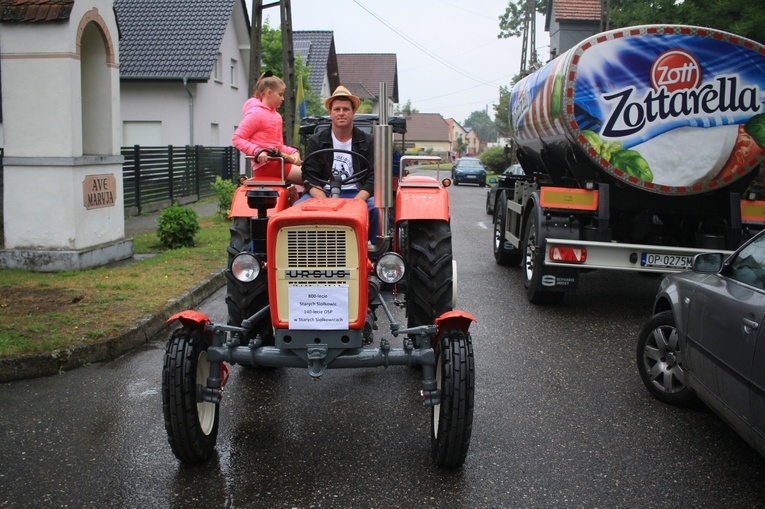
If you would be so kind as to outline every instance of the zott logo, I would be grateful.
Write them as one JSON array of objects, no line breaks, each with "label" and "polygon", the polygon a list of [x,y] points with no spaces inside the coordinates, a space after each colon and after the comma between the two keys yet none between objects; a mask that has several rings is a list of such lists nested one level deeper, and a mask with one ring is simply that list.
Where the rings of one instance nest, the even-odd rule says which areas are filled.
[{"label": "zott logo", "polygon": [[661,53],[652,64],[650,72],[650,81],[653,88],[658,92],[662,86],[670,93],[679,90],[684,90],[696,88],[700,85],[702,77],[701,67],[695,56],[685,50],[677,49],[673,49]]}]

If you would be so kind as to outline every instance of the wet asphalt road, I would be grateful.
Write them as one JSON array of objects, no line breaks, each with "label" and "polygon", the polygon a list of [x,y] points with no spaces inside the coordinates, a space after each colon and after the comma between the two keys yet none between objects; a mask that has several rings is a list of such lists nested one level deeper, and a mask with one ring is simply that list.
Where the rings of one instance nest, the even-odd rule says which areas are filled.
[{"label": "wet asphalt road", "polygon": [[[462,470],[446,471],[432,467],[429,458],[429,411],[418,403],[419,371],[405,367],[330,371],[319,381],[311,381],[304,369],[253,370],[234,366],[222,405],[217,454],[209,464],[197,467],[180,466],[169,450],[163,426],[159,388],[164,344],[162,340],[110,363],[88,366],[59,376],[0,384],[0,508],[223,508],[512,508],[516,507],[647,508],[657,507],[765,508],[765,461],[706,408],[676,409],[652,400],[640,382],[634,364],[635,336],[648,314],[658,279],[639,275],[596,272],[583,276],[579,294],[556,307],[532,307],[524,297],[519,269],[496,267],[491,254],[491,223],[484,210],[485,189],[461,186],[451,189],[454,251],[459,267],[459,306],[478,318],[472,329],[476,369],[476,403],[471,451]],[[200,307],[214,320],[226,319],[221,291]]]}]

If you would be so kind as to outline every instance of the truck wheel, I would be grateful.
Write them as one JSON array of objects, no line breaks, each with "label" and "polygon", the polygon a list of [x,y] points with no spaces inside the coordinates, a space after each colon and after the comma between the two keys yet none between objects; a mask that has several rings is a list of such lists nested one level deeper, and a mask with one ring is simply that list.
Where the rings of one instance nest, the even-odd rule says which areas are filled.
[{"label": "truck wheel", "polygon": [[522,262],[523,255],[520,249],[511,249],[509,250],[505,248],[506,239],[505,234],[505,226],[507,211],[507,197],[503,192],[498,199],[495,210],[493,223],[494,225],[493,251],[496,263],[503,266],[517,266]]},{"label": "truck wheel", "polygon": [[[233,260],[240,252],[250,250],[251,241],[248,217],[235,218],[230,230],[230,243],[228,249],[228,269],[225,273],[227,284],[226,302],[228,310],[228,324],[237,326],[241,325],[242,321],[248,318],[268,304],[268,298],[267,277],[265,271],[254,281],[246,284],[239,281],[231,274],[230,267]],[[274,344],[273,331],[269,315],[253,327],[250,337],[243,337],[241,343],[245,347],[250,339],[261,333],[264,345],[269,346]]]},{"label": "truck wheel", "polygon": [[409,221],[408,238],[407,262],[409,274],[406,289],[406,310],[409,327],[433,324],[436,317],[453,308],[453,274],[451,232],[447,221]]},{"label": "truck wheel", "polygon": [[167,344],[162,375],[162,403],[165,426],[171,448],[175,456],[184,463],[199,463],[207,460],[211,457],[216,443],[219,424],[219,404],[207,402],[198,402],[197,397],[197,386],[206,384],[210,369],[210,364],[207,360],[208,343],[204,332],[200,328],[186,326],[174,332]]},{"label": "truck wheel", "polygon": [[541,240],[537,225],[535,210],[532,208],[526,220],[523,250],[524,256],[524,272],[524,285],[526,289],[527,297],[528,301],[535,304],[555,304],[560,302],[564,296],[564,292],[555,292],[543,290],[541,282],[541,272],[540,268],[543,260],[543,253],[539,252],[538,245]]},{"label": "truck wheel", "polygon": [[687,406],[695,401],[695,395],[692,390],[685,385],[685,372],[683,368],[683,353],[680,348],[679,340],[672,311],[665,311],[656,314],[643,326],[639,334],[636,353],[637,366],[641,379],[648,390],[654,397],[662,402],[678,406]]},{"label": "truck wheel", "polygon": [[440,403],[432,408],[431,431],[431,449],[433,461],[439,467],[458,468],[464,463],[471,439],[474,405],[474,360],[471,337],[467,332],[456,330],[445,331],[440,340],[436,364],[436,382],[441,394]]}]

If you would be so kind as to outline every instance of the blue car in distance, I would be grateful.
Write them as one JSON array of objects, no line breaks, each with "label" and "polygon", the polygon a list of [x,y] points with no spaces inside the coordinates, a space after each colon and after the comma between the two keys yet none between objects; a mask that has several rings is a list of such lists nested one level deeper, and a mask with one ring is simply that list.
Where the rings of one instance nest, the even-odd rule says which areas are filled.
[{"label": "blue car in distance", "polygon": [[760,454],[765,457],[765,231],[757,234],[730,256],[720,253],[705,253],[694,256],[691,270],[666,276],[662,281],[654,303],[653,316],[642,328],[639,334],[636,353],[637,368],[643,383],[654,397],[666,403],[682,406],[699,399],[717,414]]},{"label": "blue car in distance", "polygon": [[452,175],[452,182],[456,185],[463,183],[477,184],[481,187],[486,187],[486,180],[487,172],[482,162],[478,158],[464,157],[457,160],[453,166]]}]

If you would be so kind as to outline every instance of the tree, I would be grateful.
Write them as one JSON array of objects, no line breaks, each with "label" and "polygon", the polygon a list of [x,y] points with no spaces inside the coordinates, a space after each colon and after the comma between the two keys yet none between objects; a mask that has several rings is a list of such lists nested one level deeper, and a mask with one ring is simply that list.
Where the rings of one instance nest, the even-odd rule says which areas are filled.
[{"label": "tree", "polygon": [[[268,19],[266,19],[262,26],[261,47],[262,45],[261,67],[261,71],[270,70],[277,76],[283,76],[281,31],[277,29],[271,29],[269,25]],[[295,76],[302,80],[306,102],[307,115],[323,115],[327,113],[319,95],[312,90],[308,78],[308,72],[309,70],[301,58],[295,58]]]},{"label": "tree", "polygon": [[493,121],[489,116],[487,112],[482,110],[472,112],[462,125],[472,128],[476,133],[479,139],[483,141],[495,141],[497,137],[497,128]]},{"label": "tree", "polygon": [[460,154],[462,154],[466,153],[467,149],[467,144],[465,140],[462,135],[463,134],[458,134],[455,141],[454,150]]},{"label": "tree", "polygon": [[498,38],[520,37],[522,35],[525,21],[525,14],[527,10],[527,2],[536,2],[535,11],[545,15],[547,8],[548,0],[508,0],[508,5],[505,11],[499,18],[499,23],[500,31]]},{"label": "tree", "polygon": [[486,168],[491,172],[496,174],[502,172],[506,166],[504,151],[504,147],[496,146],[487,148],[480,154],[479,158]]},{"label": "tree", "polygon": [[407,102],[402,106],[397,104],[397,109],[396,114],[403,114],[409,117],[413,113],[419,113],[419,110],[413,108],[411,104],[411,100],[407,100]]},{"label": "tree", "polygon": [[499,94],[499,102],[493,106],[494,110],[494,124],[500,137],[508,137],[511,131],[509,119],[509,106],[510,90],[506,87],[500,85]]},{"label": "tree", "polygon": [[610,22],[612,27],[616,28],[644,24],[673,24],[680,23],[714,28],[752,39],[765,44],[765,33],[761,30],[765,21],[765,11],[762,0],[755,1],[749,0],[685,0],[681,3],[674,0],[610,0]]}]

